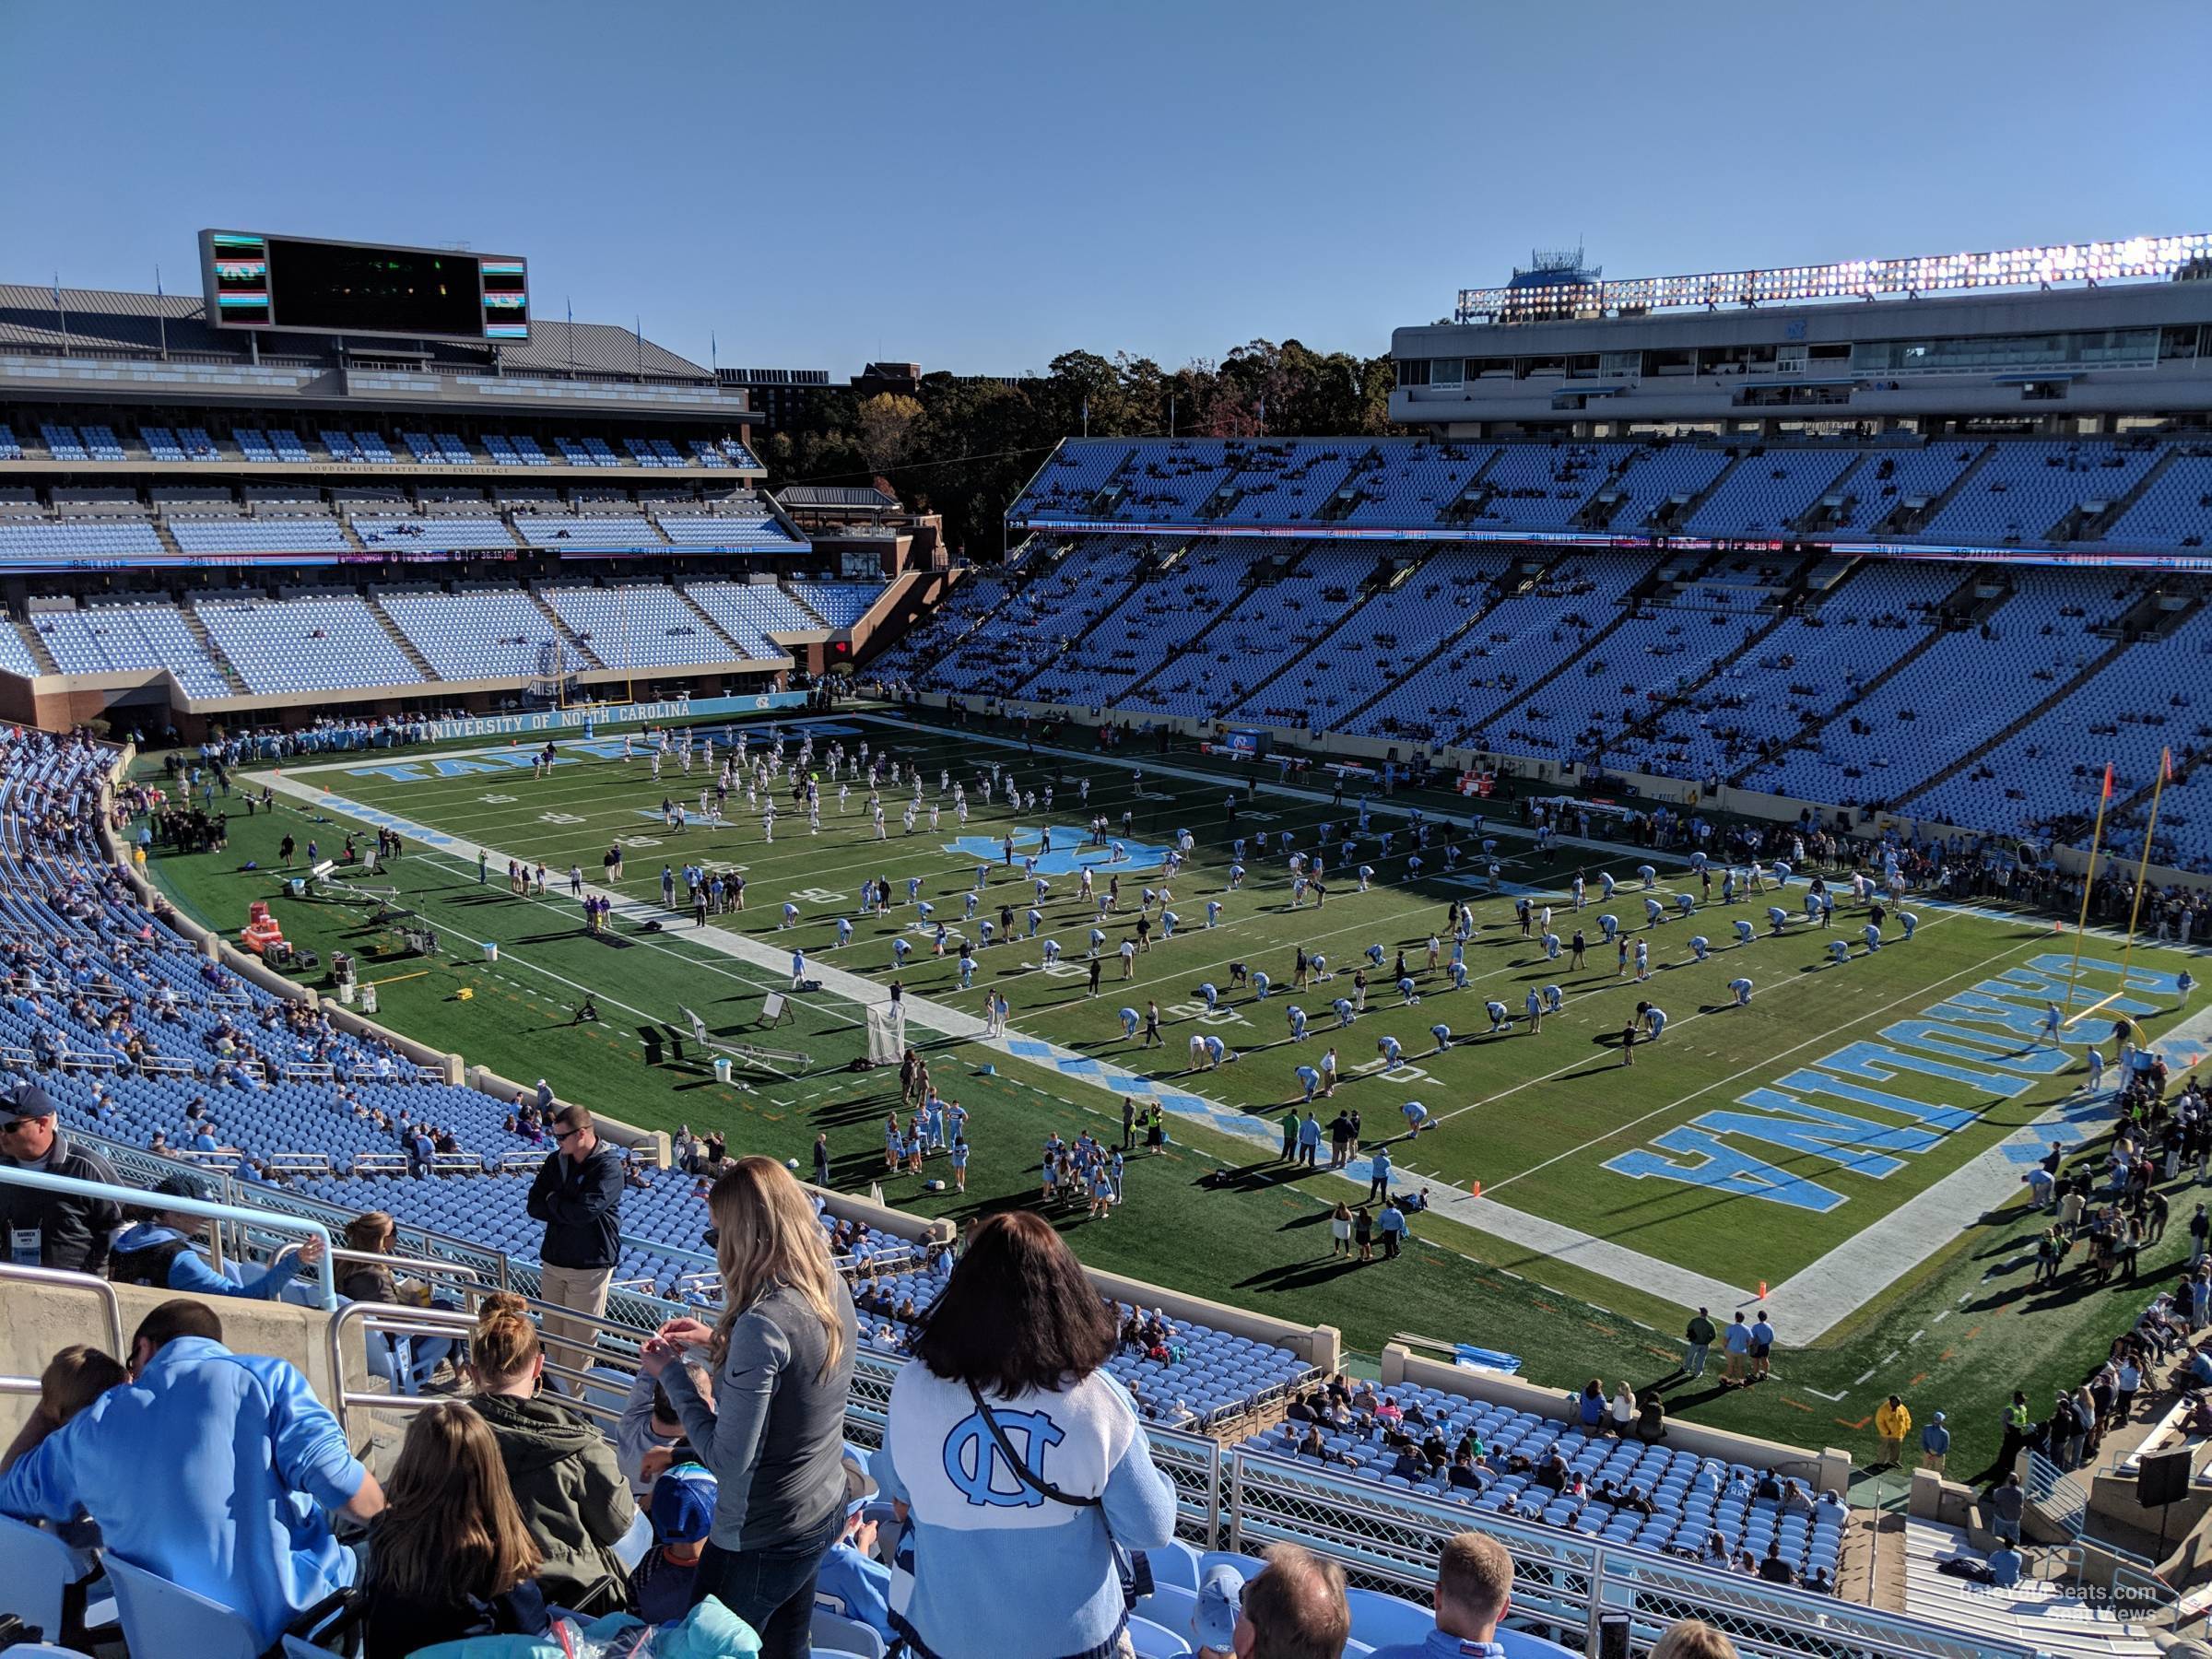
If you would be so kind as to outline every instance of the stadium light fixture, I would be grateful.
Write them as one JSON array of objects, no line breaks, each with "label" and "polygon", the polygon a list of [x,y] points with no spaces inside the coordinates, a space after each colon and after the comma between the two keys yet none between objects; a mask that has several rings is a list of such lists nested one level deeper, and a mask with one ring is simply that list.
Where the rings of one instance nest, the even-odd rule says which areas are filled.
[{"label": "stadium light fixture", "polygon": [[2045,287],[2057,283],[2170,278],[2192,263],[2212,256],[2212,232],[2102,241],[1667,276],[1465,289],[1460,291],[1454,322],[1527,323],[1657,311],[1906,295],[2016,287]]}]

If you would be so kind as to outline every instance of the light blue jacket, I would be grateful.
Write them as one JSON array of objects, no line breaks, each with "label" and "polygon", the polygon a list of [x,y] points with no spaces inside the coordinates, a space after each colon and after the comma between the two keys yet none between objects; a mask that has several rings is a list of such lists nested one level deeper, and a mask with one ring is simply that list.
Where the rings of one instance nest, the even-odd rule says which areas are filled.
[{"label": "light blue jacket", "polygon": [[355,1557],[335,1542],[325,1512],[350,1502],[367,1477],[333,1415],[316,1399],[304,1375],[280,1359],[233,1354],[213,1339],[180,1336],[161,1347],[135,1381],[109,1390],[0,1477],[0,1511],[29,1520],[64,1521],[88,1512],[100,1524],[106,1547],[124,1559],[241,1613],[264,1644],[275,1644],[292,1618],[355,1580]]}]

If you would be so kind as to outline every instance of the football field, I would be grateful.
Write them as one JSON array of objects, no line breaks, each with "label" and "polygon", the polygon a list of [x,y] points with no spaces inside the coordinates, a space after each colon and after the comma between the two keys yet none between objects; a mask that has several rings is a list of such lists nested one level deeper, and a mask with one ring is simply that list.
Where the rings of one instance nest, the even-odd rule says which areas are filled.
[{"label": "football field", "polygon": [[[1502,814],[1477,833],[1464,807],[1430,803],[1424,838],[1400,801],[1350,801],[1214,778],[1183,759],[1039,754],[959,732],[862,717],[782,725],[786,759],[811,728],[821,809],[816,831],[780,776],[773,840],[741,782],[710,827],[699,802],[717,768],[666,759],[656,782],[645,743],[607,736],[558,744],[551,771],[538,776],[529,741],[288,768],[290,786],[322,791],[333,818],[376,818],[488,853],[495,893],[510,855],[549,869],[545,927],[582,929],[567,873],[658,910],[664,866],[677,875],[666,935],[698,933],[680,874],[688,866],[745,876],[745,907],[707,925],[754,943],[750,957],[716,962],[736,1001],[782,983],[784,952],[867,982],[900,981],[925,1033],[935,1008],[980,1020],[994,992],[1011,1004],[1009,1048],[1080,1083],[1123,1088],[1253,1139],[1255,1159],[1330,1054],[1337,1086],[1313,1102],[1320,1121],[1359,1113],[1358,1181],[1306,1176],[1324,1200],[1362,1195],[1374,1147],[1386,1144],[1399,1186],[1473,1196],[1582,1241],[1610,1246],[1742,1297],[1824,1262],[1862,1277],[1861,1301],[1920,1258],[1911,1250],[1832,1253],[2057,1106],[2056,1137],[2086,1139],[2103,1110],[2082,1090],[2092,1040],[2112,1058],[2111,1015],[2125,1012],[2154,1036],[2179,1013],[2178,955],[2141,947],[2123,985],[2116,940],[2088,940],[2073,1006],[2122,1000],[2048,1041],[2045,1006],[2066,998],[2073,944],[2042,921],[1909,900],[1868,950],[1867,914],[1835,871],[1828,925],[1806,919],[1809,870],[1724,903],[1722,871],[1594,843],[1539,848]],[[877,835],[858,757],[863,742],[921,776],[880,790],[886,821]],[[857,1042],[858,1019],[834,994],[795,998],[825,1042]],[[1326,898],[1295,892],[1291,854],[1324,858]],[[1978,1212],[1931,1217],[1924,1203],[1907,1231],[1945,1238]],[[1476,928],[1462,943],[1447,920],[1453,900],[1471,905]],[[862,883],[873,879],[893,901],[863,914]],[[1526,999],[1556,988],[1558,1007],[1532,1022]],[[623,879],[602,880],[611,846],[624,853]],[[1162,1033],[1147,1046],[1142,1022],[1153,1004]]]}]

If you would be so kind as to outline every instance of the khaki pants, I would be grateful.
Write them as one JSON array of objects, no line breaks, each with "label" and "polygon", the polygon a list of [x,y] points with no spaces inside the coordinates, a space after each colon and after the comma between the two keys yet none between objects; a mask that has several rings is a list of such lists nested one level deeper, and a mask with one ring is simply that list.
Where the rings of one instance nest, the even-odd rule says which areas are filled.
[{"label": "khaki pants", "polygon": [[1924,1452],[1921,1456],[1921,1468],[1940,1476],[1944,1473],[1948,1454]]},{"label": "khaki pants", "polygon": [[[582,1270],[542,1265],[540,1300],[595,1317],[605,1314],[613,1267]],[[589,1349],[595,1342],[595,1328],[583,1321],[564,1319],[550,1313],[541,1316],[541,1331],[547,1341],[547,1362],[582,1371],[590,1366]],[[576,1393],[562,1381],[548,1376],[547,1385]],[[583,1347],[580,1348],[551,1340],[564,1336]]]},{"label": "khaki pants", "polygon": [[1878,1436],[1877,1460],[1883,1464],[1894,1465],[1898,1463],[1900,1450],[1901,1437]]}]

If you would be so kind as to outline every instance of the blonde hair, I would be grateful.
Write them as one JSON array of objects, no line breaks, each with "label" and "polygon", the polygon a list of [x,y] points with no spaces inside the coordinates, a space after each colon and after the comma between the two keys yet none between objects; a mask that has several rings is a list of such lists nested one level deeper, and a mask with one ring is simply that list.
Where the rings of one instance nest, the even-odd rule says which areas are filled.
[{"label": "blonde hair", "polygon": [[392,1254],[390,1245],[395,1235],[396,1225],[394,1218],[386,1212],[376,1210],[363,1213],[347,1225],[345,1235],[347,1248],[363,1253]]},{"label": "blonde hair", "polygon": [[523,1376],[535,1365],[542,1352],[538,1333],[523,1298],[513,1292],[499,1292],[486,1299],[479,1311],[469,1348],[470,1364],[480,1382],[503,1383]]},{"label": "blonde hair", "polygon": [[464,1402],[449,1401],[416,1412],[386,1485],[386,1506],[376,1525],[370,1573],[376,1586],[410,1599],[441,1603],[499,1596],[536,1575],[544,1558],[513,1497],[499,1444],[487,1422]]},{"label": "blonde hair", "polygon": [[782,1285],[800,1297],[821,1324],[825,1336],[825,1356],[819,1380],[827,1382],[844,1359],[845,1335],[836,1311],[835,1274],[822,1230],[804,1189],[782,1164],[765,1156],[750,1155],[737,1159],[716,1182],[708,1196],[710,1215],[717,1231],[717,1259],[724,1302],[710,1350],[716,1371],[723,1365],[734,1324],[771,1289]]},{"label": "blonde hair", "polygon": [[1685,1619],[1677,1622],[1666,1630],[1651,1651],[1649,1659],[1738,1659],[1738,1650],[1731,1639],[1713,1626],[1698,1619]]}]

